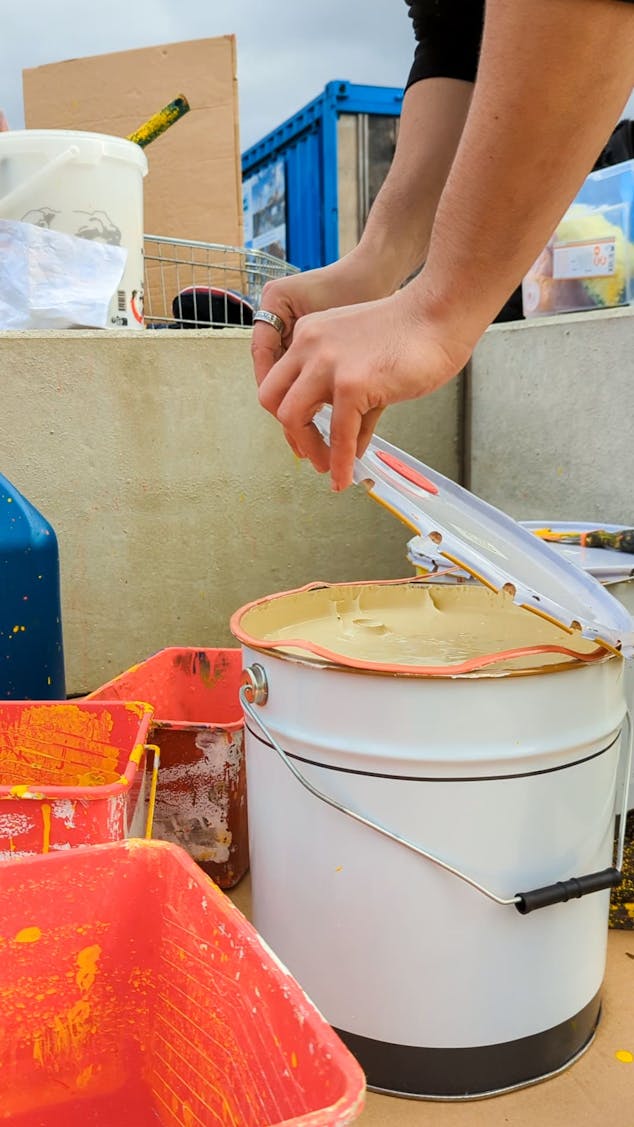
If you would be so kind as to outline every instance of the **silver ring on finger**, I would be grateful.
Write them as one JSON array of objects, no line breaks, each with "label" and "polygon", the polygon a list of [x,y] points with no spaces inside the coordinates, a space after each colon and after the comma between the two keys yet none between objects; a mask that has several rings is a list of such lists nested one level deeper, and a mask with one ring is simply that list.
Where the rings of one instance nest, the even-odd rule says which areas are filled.
[{"label": "silver ring on finger", "polygon": [[283,321],[277,314],[260,308],[254,315],[253,321],[255,322],[259,321],[270,325],[284,337],[285,332],[285,326]]}]

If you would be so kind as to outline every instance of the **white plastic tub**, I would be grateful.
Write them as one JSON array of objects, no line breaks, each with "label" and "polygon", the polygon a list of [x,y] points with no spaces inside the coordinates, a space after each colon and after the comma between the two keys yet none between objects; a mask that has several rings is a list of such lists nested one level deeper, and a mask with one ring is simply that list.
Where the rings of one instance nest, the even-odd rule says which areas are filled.
[{"label": "white plastic tub", "polygon": [[[373,1088],[422,1098],[463,1099],[526,1085],[566,1068],[590,1044],[599,1016],[606,949],[616,792],[625,708],[623,659],[516,607],[508,597],[466,585],[427,590],[419,583],[309,588],[252,604],[235,615],[231,626],[243,645],[249,687],[244,690],[254,923],[355,1053]],[[421,661],[410,641],[417,636],[429,640],[434,660]],[[394,644],[392,606],[400,604],[404,643]],[[366,661],[353,637],[369,638]],[[324,619],[331,623],[330,646],[325,645]],[[389,660],[377,661],[384,640]],[[485,657],[509,649],[516,656]]]},{"label": "white plastic tub", "polygon": [[125,271],[110,304],[108,323],[110,327],[143,328],[143,178],[147,172],[147,159],[139,146],[124,139],[99,134],[59,130],[25,130],[0,134],[0,218],[19,220],[65,233],[122,247],[128,251]]}]

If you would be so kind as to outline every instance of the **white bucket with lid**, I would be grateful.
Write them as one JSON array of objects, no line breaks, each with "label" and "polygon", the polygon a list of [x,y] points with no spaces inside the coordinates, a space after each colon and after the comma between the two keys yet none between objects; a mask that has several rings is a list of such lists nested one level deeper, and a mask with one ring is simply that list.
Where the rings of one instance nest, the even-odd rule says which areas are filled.
[{"label": "white bucket with lid", "polygon": [[612,856],[618,769],[625,770],[623,658],[514,606],[510,597],[474,585],[428,588],[418,580],[399,584],[318,586],[262,600],[236,613],[231,628],[243,644],[248,683],[244,693],[254,924],[357,1056],[373,1089],[412,1096],[458,1100],[522,1086],[560,1071],[588,1047],[598,1021],[606,952],[609,888],[618,880]]},{"label": "white bucket with lid", "polygon": [[[606,588],[611,596],[619,600],[630,614],[634,614],[634,554],[609,548],[587,547],[572,543],[549,541],[550,549],[563,559],[593,577]],[[415,537],[407,544],[407,558],[417,573],[438,584],[474,582],[468,574],[455,566],[448,565],[448,561],[435,553],[428,554],[423,548],[424,541],[419,537]],[[549,528],[553,533],[570,536],[574,533],[587,534],[598,528],[610,533],[622,533],[627,531],[626,526],[602,522],[574,521],[565,522],[543,520],[518,522],[521,527],[533,533]],[[628,660],[625,671],[627,701],[630,712],[634,711],[634,663]],[[628,809],[634,809],[634,761],[626,784],[629,788]]]},{"label": "white bucket with lid", "polygon": [[[466,1099],[530,1084],[566,1068],[589,1045],[598,1021],[606,952],[610,888],[621,883],[626,811],[623,806],[616,860],[613,856],[616,799],[631,768],[631,725],[625,721],[624,656],[634,653],[634,624],[629,613],[590,576],[572,566],[506,516],[423,464],[375,437],[354,469],[354,478],[420,536],[422,551],[480,581],[431,587],[422,581],[335,586],[317,585],[250,604],[234,615],[231,628],[243,646],[250,846],[255,924],[356,1054],[373,1088],[423,1098]],[[322,410],[314,421],[328,442],[329,413]]]},{"label": "white bucket with lid", "polygon": [[101,134],[60,130],[26,130],[0,134],[0,218],[18,220],[68,234],[125,248],[128,254],[125,271],[110,304],[108,319],[109,327],[143,328],[144,275],[143,254],[143,179],[147,172],[147,158],[139,146],[124,139]]}]

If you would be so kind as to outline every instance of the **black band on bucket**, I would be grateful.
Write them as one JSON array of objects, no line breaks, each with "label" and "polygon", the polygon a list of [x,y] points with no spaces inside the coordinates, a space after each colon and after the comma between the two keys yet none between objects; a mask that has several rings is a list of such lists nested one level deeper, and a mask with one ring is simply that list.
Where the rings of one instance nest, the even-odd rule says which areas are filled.
[{"label": "black band on bucket", "polygon": [[512,1088],[530,1084],[559,1071],[576,1058],[592,1038],[599,1020],[601,1005],[600,991],[584,1008],[568,1020],[543,1032],[505,1043],[465,1048],[430,1048],[399,1045],[375,1040],[335,1028],[336,1032],[357,1059],[366,1074],[368,1087],[391,1093],[413,1097],[461,1100],[493,1094]]},{"label": "black band on bucket", "polygon": [[[314,760],[286,751],[288,758],[298,762],[324,770],[353,775],[391,780],[426,783],[477,783],[526,778],[568,770],[593,760],[609,752],[619,740],[619,732],[610,743],[596,752],[571,762],[531,771],[495,775],[447,776],[396,775],[344,767]],[[274,751],[273,745],[260,734],[256,732],[245,721],[245,728],[253,739]]]}]

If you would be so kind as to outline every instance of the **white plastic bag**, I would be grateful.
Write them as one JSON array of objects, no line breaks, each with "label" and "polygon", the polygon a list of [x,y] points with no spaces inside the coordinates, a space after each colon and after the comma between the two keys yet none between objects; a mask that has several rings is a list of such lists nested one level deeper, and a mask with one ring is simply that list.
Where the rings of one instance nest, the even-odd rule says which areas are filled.
[{"label": "white plastic bag", "polygon": [[76,327],[106,328],[109,302],[124,272],[127,256],[127,249],[80,238],[22,222],[0,219],[0,330],[61,329]]}]

